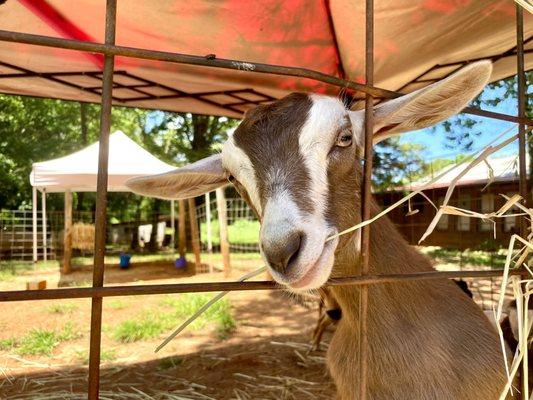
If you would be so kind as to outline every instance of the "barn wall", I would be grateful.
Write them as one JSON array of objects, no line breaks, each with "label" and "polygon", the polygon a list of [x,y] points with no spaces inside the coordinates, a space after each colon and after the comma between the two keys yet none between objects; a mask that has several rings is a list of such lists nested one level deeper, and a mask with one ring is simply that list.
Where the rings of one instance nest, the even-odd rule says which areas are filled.
[{"label": "barn wall", "polygon": [[[496,239],[494,239],[494,232],[490,224],[485,223],[485,230],[481,220],[473,218],[465,219],[455,216],[447,216],[448,220],[447,227],[442,222],[422,244],[462,249],[471,248],[481,248],[494,245],[507,246],[511,235],[518,232],[518,217],[509,218],[507,223],[504,219],[497,219],[496,224]],[[500,194],[513,194],[517,192],[518,182],[504,182],[500,183],[494,183],[483,191],[484,184],[456,187],[449,204],[479,212],[495,211],[506,202]],[[411,208],[419,210],[416,214],[408,215],[409,208],[406,202],[389,213],[389,218],[393,221],[410,244],[417,244],[437,212],[432,205],[419,194],[412,199]],[[405,196],[406,192],[383,192],[375,195],[377,201],[380,206],[385,207],[392,204]],[[436,205],[441,204],[448,188],[440,188],[423,191]],[[492,201],[486,199],[492,194]],[[489,201],[493,207],[487,208]]]}]

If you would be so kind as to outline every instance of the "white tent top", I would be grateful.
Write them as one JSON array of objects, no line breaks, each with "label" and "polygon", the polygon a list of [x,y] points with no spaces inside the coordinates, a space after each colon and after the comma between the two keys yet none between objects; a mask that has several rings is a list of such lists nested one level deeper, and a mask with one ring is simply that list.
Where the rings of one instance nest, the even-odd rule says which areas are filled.
[{"label": "white tent top", "polygon": [[[518,179],[519,172],[518,157],[515,155],[511,156],[487,158],[487,163],[483,162],[479,163],[471,169],[458,181],[457,185],[461,186],[479,184],[485,184],[489,181],[490,173],[489,164],[492,169],[494,177],[494,182],[500,182],[513,181]],[[454,170],[455,164],[446,167],[435,173],[435,176],[445,173],[442,177],[432,184],[428,189],[444,188],[450,186],[454,178],[467,167],[467,164]],[[426,177],[409,185],[405,185],[403,189],[413,190],[421,188],[429,179]],[[529,158],[526,159],[526,171],[529,170]]]},{"label": "white tent top", "polygon": [[[30,177],[31,185],[42,191],[44,188],[48,193],[55,192],[64,192],[68,190],[78,192],[95,192],[97,179],[99,143],[97,142],[81,150],[61,158],[42,162],[34,163]],[[176,168],[162,161],[155,157],[120,131],[116,131],[110,137],[109,149],[108,190],[116,192],[129,192],[125,185],[127,180],[135,176],[157,174],[167,172]]]}]

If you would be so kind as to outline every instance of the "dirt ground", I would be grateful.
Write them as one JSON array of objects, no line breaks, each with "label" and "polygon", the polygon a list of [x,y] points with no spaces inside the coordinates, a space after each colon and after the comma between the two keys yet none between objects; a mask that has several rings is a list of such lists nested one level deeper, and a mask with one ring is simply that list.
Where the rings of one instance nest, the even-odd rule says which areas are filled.
[{"label": "dirt ground", "polygon": [[[128,343],[117,343],[109,332],[119,323],[142,313],[158,310],[165,296],[137,296],[104,299],[102,353],[113,353],[113,358],[102,362],[101,399],[330,399],[334,397],[335,389],[325,367],[325,351],[309,352],[309,337],[316,321],[316,310],[303,307],[281,292],[232,292],[229,297],[237,325],[236,330],[225,339],[220,339],[213,327],[201,330],[187,330],[156,355],[153,350],[166,336],[168,332],[154,339]],[[0,340],[24,336],[32,329],[57,329],[68,323],[74,326],[79,337],[60,343],[50,356],[22,356],[13,350],[0,351],[0,399],[85,399],[87,387],[87,366],[90,314],[90,299],[75,299],[32,302],[0,303]],[[106,272],[106,284],[159,283],[193,282],[223,280],[223,274],[219,272],[190,276],[186,273],[178,273],[171,265],[143,265],[124,272],[110,265]],[[91,273],[90,267],[83,267],[67,277],[61,277],[55,269],[27,273],[13,281],[0,283],[0,290],[21,290],[28,279],[47,279],[48,287],[67,286],[90,283]],[[50,312],[59,304],[63,305],[72,304],[68,312],[61,313]],[[234,279],[251,269],[236,268],[228,279]],[[326,345],[331,336],[325,334]]]}]

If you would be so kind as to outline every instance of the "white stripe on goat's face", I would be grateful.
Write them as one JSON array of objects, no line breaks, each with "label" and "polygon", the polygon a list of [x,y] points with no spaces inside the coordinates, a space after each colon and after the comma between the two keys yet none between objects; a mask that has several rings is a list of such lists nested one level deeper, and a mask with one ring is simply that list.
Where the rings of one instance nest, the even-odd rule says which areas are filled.
[{"label": "white stripe on goat's face", "polygon": [[326,218],[329,185],[328,178],[329,155],[341,134],[351,135],[351,121],[343,104],[336,98],[316,95],[294,94],[270,105],[261,106],[249,113],[231,138],[225,145],[222,152],[222,165],[246,191],[251,202],[261,218],[260,245],[262,255],[276,281],[298,290],[318,288],[329,278],[333,265],[338,240],[325,241],[338,230]]}]

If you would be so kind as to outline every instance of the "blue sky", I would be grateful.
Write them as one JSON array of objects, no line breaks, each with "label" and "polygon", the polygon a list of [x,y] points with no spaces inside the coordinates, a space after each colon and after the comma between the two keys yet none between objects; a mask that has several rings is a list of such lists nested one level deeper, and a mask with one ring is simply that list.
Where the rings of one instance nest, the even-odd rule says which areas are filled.
[{"label": "blue sky", "polygon": [[[404,134],[400,139],[402,143],[410,142],[424,145],[426,149],[423,154],[429,160],[437,158],[453,158],[457,155],[462,153],[461,149],[454,149],[446,146],[446,135],[441,125],[434,129],[425,129]],[[475,138],[473,146],[473,150],[485,147],[488,143],[514,124],[509,122],[474,116],[470,116],[473,120],[480,121],[474,128],[475,131],[480,131],[481,135]],[[482,109],[513,115],[517,115],[517,103],[516,99],[506,99],[496,106],[492,107],[484,105]],[[494,156],[500,156],[516,154],[518,150],[516,142],[494,154]],[[488,98],[500,97],[503,92],[503,89],[491,89],[487,88],[483,93],[483,97]],[[512,132],[516,133],[516,129]],[[512,135],[511,131],[508,135]]]}]

